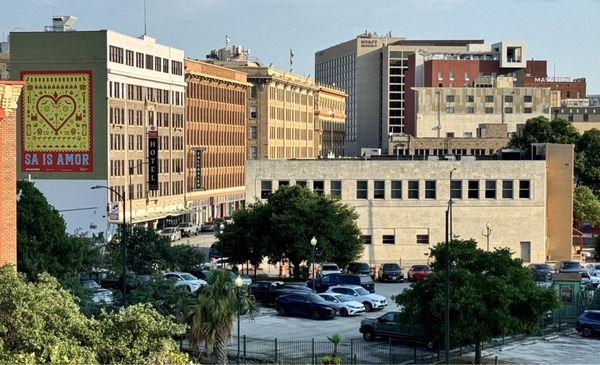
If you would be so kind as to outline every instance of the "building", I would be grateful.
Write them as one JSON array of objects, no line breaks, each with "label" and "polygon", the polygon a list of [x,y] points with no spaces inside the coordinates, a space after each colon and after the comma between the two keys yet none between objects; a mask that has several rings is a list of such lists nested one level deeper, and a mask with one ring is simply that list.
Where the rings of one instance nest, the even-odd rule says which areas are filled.
[{"label": "building", "polygon": [[229,46],[219,50],[213,50],[209,56],[209,63],[241,71],[247,74],[248,82],[253,83],[248,100],[249,113],[248,126],[248,159],[285,159],[289,158],[312,159],[318,155],[315,145],[314,97],[319,87],[309,78],[301,77],[291,72],[281,71],[271,66],[264,66],[256,59],[250,58],[247,50],[239,46]]},{"label": "building", "polygon": [[309,189],[338,197],[345,203],[355,208],[359,216],[357,223],[363,235],[364,251],[360,260],[375,265],[386,262],[400,262],[406,265],[427,262],[431,246],[445,240],[445,213],[451,196],[453,203],[452,221],[453,233],[463,239],[476,239],[480,248],[487,249],[487,240],[481,233],[489,222],[492,232],[489,241],[489,249],[507,247],[526,263],[550,260],[571,259],[574,252],[571,242],[573,175],[573,145],[542,145],[532,160],[495,160],[488,156],[482,159],[469,156],[454,160],[445,159],[424,161],[396,160],[392,157],[386,160],[340,159],[277,161],[272,160],[248,161],[246,168],[246,193],[249,203],[265,198],[282,184],[305,183]]},{"label": "building", "polygon": [[315,80],[319,83],[339,87],[348,94],[346,106],[346,138],[345,149],[347,154],[355,156],[359,155],[362,148],[375,148],[388,149],[388,133],[405,133],[405,123],[407,106],[405,97],[409,72],[408,63],[409,56],[417,52],[425,51],[432,52],[451,52],[466,51],[468,44],[481,44],[484,40],[408,40],[401,37],[379,36],[375,33],[366,32],[353,39],[333,46],[315,53]]},{"label": "building", "polygon": [[186,205],[193,213],[192,221],[202,222],[230,215],[237,209],[244,204],[245,196],[244,178],[245,174],[244,168],[247,154],[247,124],[248,116],[247,99],[251,85],[247,82],[245,73],[189,59],[185,59],[185,78],[187,85],[185,104],[186,108],[185,134],[186,138],[185,152],[186,184]]},{"label": "building", "polygon": [[558,118],[566,120],[572,123],[573,126],[581,133],[593,128],[600,129],[600,105],[598,106],[564,106],[552,108],[552,118],[554,119]]},{"label": "building", "polygon": [[315,119],[316,127],[315,148],[317,155],[322,156],[332,155],[337,156],[344,156],[345,125],[346,93],[338,89],[327,86],[319,85],[318,90],[315,94]]},{"label": "building", "polygon": [[[11,78],[26,81],[23,107],[19,112],[18,148],[21,152],[17,159],[20,178],[32,178],[48,199],[63,215],[69,231],[77,229],[94,232],[103,232],[123,220],[159,228],[185,218],[184,141],[184,102],[185,82],[183,72],[184,54],[182,50],[160,44],[148,36],[132,37],[109,30],[91,31],[68,31],[69,19],[65,20],[65,27],[51,27],[45,32],[11,32]],[[125,210],[117,193],[125,196],[128,205]],[[96,185],[106,186],[114,190],[103,189],[89,190]]]},{"label": "building", "polygon": [[17,155],[16,140],[17,123],[16,118],[17,101],[21,93],[22,83],[17,81],[0,81],[0,213],[0,266],[7,264],[17,265],[17,219],[16,204],[17,200],[16,187],[16,159]]},{"label": "building", "polygon": [[513,87],[512,78],[506,77],[497,77],[491,87],[460,87],[415,87],[417,105],[414,125],[410,128],[414,137],[462,137],[469,138],[477,136],[477,131],[480,124],[506,124],[508,133],[516,132],[518,124],[523,124],[527,119],[539,116],[550,118],[551,92],[549,88]]},{"label": "building", "polygon": [[9,80],[10,60],[10,54],[7,52],[0,52],[0,80]]}]

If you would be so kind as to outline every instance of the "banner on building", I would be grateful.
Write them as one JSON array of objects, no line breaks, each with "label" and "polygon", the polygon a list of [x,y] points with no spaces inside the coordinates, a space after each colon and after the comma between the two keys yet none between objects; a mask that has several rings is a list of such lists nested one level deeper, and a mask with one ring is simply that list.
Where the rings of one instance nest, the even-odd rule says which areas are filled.
[{"label": "banner on building", "polygon": [[78,70],[76,71],[21,71],[20,76],[24,83],[23,93],[21,100],[21,172],[93,172],[93,117],[92,94],[92,70]]},{"label": "banner on building", "polygon": [[156,125],[150,125],[147,127],[148,145],[148,187],[150,191],[154,191],[158,190],[158,131]]},{"label": "banner on building", "polygon": [[119,221],[119,212],[120,214],[119,207],[119,203],[117,202],[112,202],[108,203],[108,220],[111,221]]},{"label": "banner on building", "polygon": [[202,185],[202,157],[204,149],[202,148],[196,148],[195,151],[195,168],[196,172],[195,177],[195,190],[202,190],[203,186]]}]

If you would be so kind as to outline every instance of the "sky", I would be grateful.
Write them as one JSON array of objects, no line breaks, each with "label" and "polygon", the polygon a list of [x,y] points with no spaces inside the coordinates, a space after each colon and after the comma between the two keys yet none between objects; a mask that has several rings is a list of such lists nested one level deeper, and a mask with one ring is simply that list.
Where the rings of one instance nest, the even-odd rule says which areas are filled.
[{"label": "sky", "polygon": [[[188,57],[203,59],[210,51],[223,46],[227,34],[233,44],[244,45],[265,64],[273,63],[275,67],[288,71],[290,47],[294,54],[294,72],[306,76],[314,76],[314,52],[351,39],[366,30],[412,39],[484,39],[488,44],[499,41],[524,40],[527,45],[527,58],[544,59],[548,60],[548,75],[587,79],[587,94],[600,92],[600,0],[317,0],[147,0],[147,33],[161,43],[183,49]],[[55,15],[73,15],[78,18],[74,28],[78,30],[110,29],[133,36],[140,36],[144,31],[144,0],[1,0],[6,4],[0,17],[0,32],[4,37],[11,31],[36,31],[51,23],[51,17]]]}]

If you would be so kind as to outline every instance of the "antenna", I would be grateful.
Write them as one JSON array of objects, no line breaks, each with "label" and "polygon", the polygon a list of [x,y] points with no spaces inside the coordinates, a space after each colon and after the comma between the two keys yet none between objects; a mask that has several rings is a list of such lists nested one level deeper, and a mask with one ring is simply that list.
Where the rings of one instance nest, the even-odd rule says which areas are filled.
[{"label": "antenna", "polygon": [[556,81],[556,62],[553,62],[553,81]]},{"label": "antenna", "polygon": [[228,35],[226,35],[225,38],[225,47],[227,47],[229,42],[230,42],[230,39]]},{"label": "antenna", "polygon": [[292,49],[290,47],[290,54],[289,58],[290,68],[290,73],[294,72],[293,71],[293,60],[294,54]]},{"label": "antenna", "polygon": [[147,35],[147,0],[144,0],[144,35]]}]

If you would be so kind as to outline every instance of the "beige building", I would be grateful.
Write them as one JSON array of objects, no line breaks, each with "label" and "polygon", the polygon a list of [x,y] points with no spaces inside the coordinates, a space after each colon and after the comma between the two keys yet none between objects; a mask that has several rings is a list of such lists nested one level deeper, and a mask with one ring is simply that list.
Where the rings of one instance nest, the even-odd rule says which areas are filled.
[{"label": "beige building", "polygon": [[539,116],[550,118],[551,92],[549,88],[522,87],[514,87],[507,85],[503,87],[464,87],[460,88],[442,87],[415,87],[417,103],[415,126],[415,137],[476,137],[479,124],[506,124],[508,133],[515,133],[519,124],[523,124],[527,119]]},{"label": "beige building", "polygon": [[346,93],[338,89],[327,86],[319,85],[318,91],[315,95],[315,111],[316,133],[315,144],[316,154],[320,156],[326,156],[332,154],[336,156],[344,156],[345,123]]},{"label": "beige building", "polygon": [[[411,161],[349,159],[330,159],[307,161],[248,161],[246,172],[246,191],[248,203],[265,198],[281,184],[305,184],[310,189],[339,197],[341,201],[354,207],[359,215],[357,224],[362,232],[365,245],[361,260],[376,265],[385,262],[400,262],[405,265],[427,262],[430,247],[445,240],[445,213],[451,196],[453,201],[453,233],[463,239],[475,239],[481,249],[487,249],[487,240],[481,233],[489,222],[491,228],[490,249],[507,247],[526,263],[549,260],[570,259],[572,251],[571,241],[573,145],[548,145],[548,149],[542,148],[533,160],[501,160],[462,158],[457,160]],[[455,168],[451,179],[449,173]]]}]

